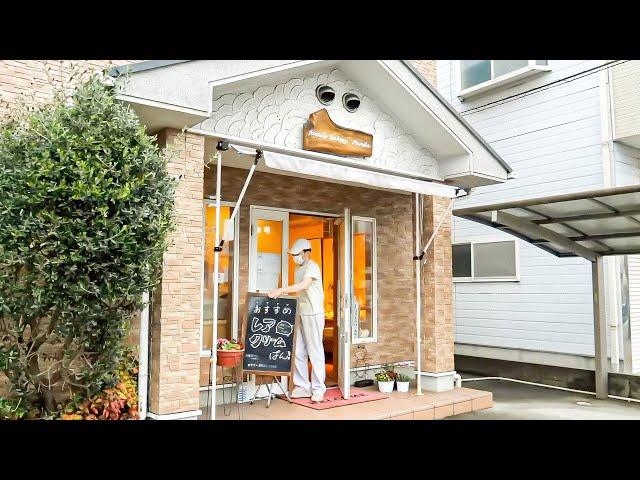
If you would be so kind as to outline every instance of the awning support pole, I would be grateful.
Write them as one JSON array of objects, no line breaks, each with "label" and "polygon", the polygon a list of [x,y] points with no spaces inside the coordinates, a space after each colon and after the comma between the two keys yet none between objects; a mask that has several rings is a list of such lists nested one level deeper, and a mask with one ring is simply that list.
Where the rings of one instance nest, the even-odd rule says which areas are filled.
[{"label": "awning support pole", "polygon": [[217,380],[216,376],[217,372],[216,366],[217,362],[217,324],[218,302],[219,285],[218,281],[219,261],[219,255],[221,248],[217,246],[220,242],[220,218],[221,196],[221,170],[222,156],[220,148],[216,154],[217,159],[216,182],[216,206],[215,225],[214,256],[213,293],[212,340],[210,366],[211,393],[210,398],[211,398],[209,420],[215,420],[216,391]]},{"label": "awning support pole", "polygon": [[250,183],[251,179],[258,164],[259,159],[262,157],[262,151],[256,149],[256,155],[253,162],[246,179],[235,206],[229,220],[232,222],[240,208],[243,198]]},{"label": "awning support pole", "polygon": [[605,278],[604,269],[604,257],[598,254],[592,264],[592,279],[593,301],[594,323],[595,363],[595,376],[596,398],[605,400],[608,396],[608,375],[607,352],[607,328],[605,310],[605,301],[604,282]]},{"label": "awning support pole", "polygon": [[[213,307],[213,317],[211,360],[210,371],[211,385],[208,387],[212,389],[210,397],[211,398],[209,419],[215,420],[216,390],[217,380],[216,376],[217,352],[217,322],[219,287],[219,281],[218,277],[219,267],[219,255],[224,243],[224,239],[220,239],[221,176],[222,158],[221,152],[228,149],[228,145],[223,142],[219,142],[217,147],[216,158],[216,206],[214,248],[214,256]],[[229,219],[229,223],[232,223],[241,205],[242,201],[262,153],[260,150],[256,150],[256,155],[232,213]]]},{"label": "awning support pole", "polygon": [[417,388],[416,395],[420,396],[423,395],[421,381],[421,345],[422,341],[421,336],[421,275],[420,252],[420,239],[421,227],[420,223],[419,197],[419,193],[414,193],[415,239],[415,266],[416,288],[416,350]]}]

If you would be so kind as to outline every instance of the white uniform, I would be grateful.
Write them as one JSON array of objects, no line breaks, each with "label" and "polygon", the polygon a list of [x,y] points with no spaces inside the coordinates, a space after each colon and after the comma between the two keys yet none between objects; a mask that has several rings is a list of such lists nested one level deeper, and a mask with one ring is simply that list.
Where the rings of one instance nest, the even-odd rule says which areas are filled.
[{"label": "white uniform", "polygon": [[[295,283],[299,283],[305,278],[310,277],[312,281],[308,288],[298,293],[298,305],[301,321],[301,328],[297,336],[293,381],[294,385],[316,393],[325,391],[325,361],[324,350],[322,342],[325,319],[324,314],[324,294],[320,267],[310,259],[304,264],[295,268]],[[311,360],[312,368],[311,382],[309,376],[307,358]]]}]

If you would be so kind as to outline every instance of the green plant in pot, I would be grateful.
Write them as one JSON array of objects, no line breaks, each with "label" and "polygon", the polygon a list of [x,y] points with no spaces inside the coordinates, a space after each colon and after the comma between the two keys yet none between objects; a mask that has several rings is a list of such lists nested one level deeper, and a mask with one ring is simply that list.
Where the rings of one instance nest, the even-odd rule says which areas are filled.
[{"label": "green plant in pot", "polygon": [[394,383],[394,379],[389,375],[387,371],[383,370],[376,373],[375,378],[377,382],[379,391],[383,393],[388,393],[392,392]]},{"label": "green plant in pot", "polygon": [[409,388],[410,377],[407,375],[401,374],[397,374],[395,379],[398,392],[408,392]]}]

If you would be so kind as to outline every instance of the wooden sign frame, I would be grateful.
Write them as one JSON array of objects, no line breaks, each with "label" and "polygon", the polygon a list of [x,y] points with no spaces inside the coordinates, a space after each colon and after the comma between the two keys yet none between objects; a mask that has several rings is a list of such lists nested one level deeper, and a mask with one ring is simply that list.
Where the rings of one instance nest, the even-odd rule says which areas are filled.
[{"label": "wooden sign frame", "polygon": [[[300,326],[300,316],[297,303],[298,298],[293,296],[280,296],[279,299],[296,300],[296,313],[294,322],[294,326],[291,355],[291,365],[290,370],[286,372],[278,371],[246,370],[244,368],[244,354],[242,361],[241,375],[240,378],[244,378],[244,374],[253,374],[257,376],[275,377],[286,376],[292,379],[295,359],[297,335],[298,331],[297,330]],[[245,347],[245,354],[246,352],[246,336],[249,314],[250,303],[247,297],[245,315],[245,320],[243,323],[241,335],[242,342]],[[268,297],[267,293],[257,292],[248,292],[247,296],[260,297]]]},{"label": "wooden sign frame", "polygon": [[308,119],[303,126],[303,148],[304,150],[358,157],[370,157],[373,153],[373,135],[362,131],[347,128],[339,126],[331,119],[327,110],[324,108],[309,115]]}]

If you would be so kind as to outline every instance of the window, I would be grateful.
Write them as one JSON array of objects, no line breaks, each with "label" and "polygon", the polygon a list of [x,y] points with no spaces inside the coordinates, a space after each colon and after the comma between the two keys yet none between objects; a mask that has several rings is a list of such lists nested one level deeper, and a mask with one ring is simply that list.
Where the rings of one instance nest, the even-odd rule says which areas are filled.
[{"label": "window", "polygon": [[[219,266],[218,309],[216,317],[218,338],[237,338],[238,334],[237,313],[234,303],[237,288],[234,274],[237,270],[236,260],[237,240],[225,241],[219,256]],[[214,323],[213,300],[215,228],[216,205],[213,201],[204,200],[204,274],[201,335],[201,349],[203,353],[207,352],[212,348]],[[231,204],[221,204],[220,219],[220,226],[224,229],[225,220],[229,219],[233,208]],[[235,238],[238,239],[237,216],[234,220]]]},{"label": "window", "polygon": [[359,217],[353,216],[352,221],[352,245],[353,257],[352,261],[353,277],[353,293],[358,322],[357,327],[353,329],[353,343],[377,342],[377,291],[376,278],[377,274],[376,259],[376,224],[374,218]]},{"label": "window", "polygon": [[515,281],[519,280],[517,243],[512,240],[507,241],[457,243],[452,246],[452,261],[454,281]]},{"label": "window", "polygon": [[530,76],[538,72],[549,71],[548,60],[460,60],[460,98],[465,98],[474,94]]}]

